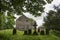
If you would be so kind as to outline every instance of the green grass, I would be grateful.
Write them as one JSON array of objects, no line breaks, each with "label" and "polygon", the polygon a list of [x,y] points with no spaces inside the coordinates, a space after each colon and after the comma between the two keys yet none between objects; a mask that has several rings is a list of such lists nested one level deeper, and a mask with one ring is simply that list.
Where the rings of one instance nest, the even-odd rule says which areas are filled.
[{"label": "green grass", "polygon": [[17,34],[16,35],[12,35],[12,29],[8,29],[6,30],[0,30],[0,40],[60,40],[60,37],[55,36],[53,33],[50,33],[50,35],[23,35],[23,31],[18,31],[17,29]]}]

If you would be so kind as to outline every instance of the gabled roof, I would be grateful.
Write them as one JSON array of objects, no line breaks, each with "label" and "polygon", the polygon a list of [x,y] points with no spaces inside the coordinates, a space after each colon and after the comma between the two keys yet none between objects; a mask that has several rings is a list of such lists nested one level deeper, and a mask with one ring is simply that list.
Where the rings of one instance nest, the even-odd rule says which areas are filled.
[{"label": "gabled roof", "polygon": [[30,19],[24,15],[20,16],[17,20],[19,20],[23,18]]},{"label": "gabled roof", "polygon": [[[28,22],[30,21],[32,23],[32,26],[36,21],[34,20],[25,16],[25,15],[20,16],[16,21],[19,21],[22,22],[25,21],[25,22],[28,21]],[[29,21],[28,20],[29,20]]]}]

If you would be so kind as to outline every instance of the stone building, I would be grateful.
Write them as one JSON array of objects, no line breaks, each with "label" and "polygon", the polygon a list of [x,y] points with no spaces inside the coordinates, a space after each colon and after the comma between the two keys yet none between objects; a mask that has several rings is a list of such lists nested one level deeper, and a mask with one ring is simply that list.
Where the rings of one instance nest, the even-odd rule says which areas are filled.
[{"label": "stone building", "polygon": [[23,15],[17,19],[16,22],[16,29],[24,31],[24,30],[33,29],[33,25],[35,21],[30,18],[29,18],[24,15]]}]

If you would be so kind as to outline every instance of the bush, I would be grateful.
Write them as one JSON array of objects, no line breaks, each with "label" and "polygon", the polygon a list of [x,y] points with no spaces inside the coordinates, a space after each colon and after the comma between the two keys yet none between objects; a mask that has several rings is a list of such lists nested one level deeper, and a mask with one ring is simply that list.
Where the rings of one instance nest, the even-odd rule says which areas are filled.
[{"label": "bush", "polygon": [[56,36],[60,37],[60,31],[58,31],[54,30],[53,32],[55,36]]}]

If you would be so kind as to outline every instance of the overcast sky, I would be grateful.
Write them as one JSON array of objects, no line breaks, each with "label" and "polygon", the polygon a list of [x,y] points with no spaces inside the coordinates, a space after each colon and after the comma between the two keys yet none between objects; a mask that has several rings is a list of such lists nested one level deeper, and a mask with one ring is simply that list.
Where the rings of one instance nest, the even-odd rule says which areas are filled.
[{"label": "overcast sky", "polygon": [[[36,20],[38,26],[40,26],[44,23],[43,18],[48,14],[44,13],[39,17],[35,17],[31,14],[29,14],[28,12],[23,14],[30,18],[34,18],[32,19]],[[60,0],[52,0],[54,1],[50,4],[46,4],[45,7],[45,12],[48,12],[50,10],[55,10],[53,9],[53,5],[59,6],[58,5],[60,4]],[[18,18],[20,16],[14,15]]]}]

